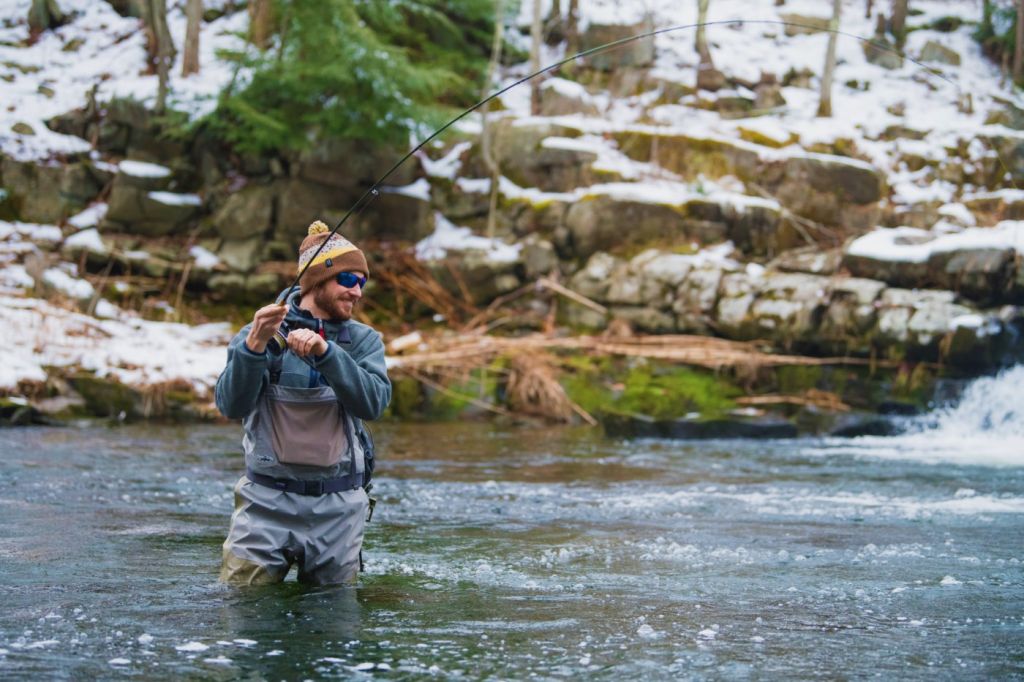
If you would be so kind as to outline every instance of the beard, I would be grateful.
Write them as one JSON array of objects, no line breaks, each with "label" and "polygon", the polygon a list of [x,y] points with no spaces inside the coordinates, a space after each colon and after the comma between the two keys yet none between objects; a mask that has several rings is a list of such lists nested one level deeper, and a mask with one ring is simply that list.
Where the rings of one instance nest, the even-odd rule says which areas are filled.
[{"label": "beard", "polygon": [[320,310],[327,314],[328,319],[346,321],[351,319],[355,303],[353,300],[346,298],[339,298],[329,294],[326,287],[318,287],[314,293],[314,303]]}]

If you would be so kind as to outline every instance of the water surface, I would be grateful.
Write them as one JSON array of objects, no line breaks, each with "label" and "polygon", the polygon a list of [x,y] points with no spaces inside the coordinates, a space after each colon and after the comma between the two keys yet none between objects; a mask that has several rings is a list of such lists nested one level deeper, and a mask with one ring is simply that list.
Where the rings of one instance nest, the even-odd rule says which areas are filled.
[{"label": "water surface", "polygon": [[378,507],[366,541],[367,570],[355,588],[308,588],[294,583],[242,591],[215,582],[231,507],[231,488],[242,469],[238,426],[142,426],[17,429],[0,432],[0,678],[278,679],[376,677],[595,678],[975,678],[1024,674],[1024,456],[942,456],[928,439],[672,442],[608,440],[587,429],[500,429],[483,423],[379,425]]}]

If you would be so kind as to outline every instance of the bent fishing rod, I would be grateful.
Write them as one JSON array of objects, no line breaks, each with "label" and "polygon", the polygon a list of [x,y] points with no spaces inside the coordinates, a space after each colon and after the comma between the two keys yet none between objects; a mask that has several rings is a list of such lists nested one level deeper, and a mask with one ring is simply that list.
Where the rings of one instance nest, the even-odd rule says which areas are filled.
[{"label": "bent fishing rod", "polygon": [[[365,191],[346,213],[313,254],[288,288],[281,302],[285,305],[304,274],[328,242],[353,215],[358,215],[380,192],[380,186],[401,166],[425,146],[462,119],[509,91],[539,76],[576,60],[618,48],[635,41],[682,30],[719,25],[769,25],[801,28],[853,38],[874,48],[906,59],[927,72],[947,82],[957,90],[958,94],[962,92],[960,86],[937,70],[907,56],[886,44],[877,42],[859,35],[835,29],[826,29],[796,22],[764,19],[727,19],[707,22],[672,26],[632,35],[593,47],[557,61],[513,82],[474,104],[436,130],[402,157]],[[997,149],[997,155],[1004,169],[1009,171]]]}]

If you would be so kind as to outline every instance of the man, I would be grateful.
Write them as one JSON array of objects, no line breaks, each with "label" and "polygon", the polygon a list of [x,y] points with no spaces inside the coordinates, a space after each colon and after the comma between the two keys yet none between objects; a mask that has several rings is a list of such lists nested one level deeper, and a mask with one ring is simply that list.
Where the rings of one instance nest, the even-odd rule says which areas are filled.
[{"label": "man", "polygon": [[223,551],[221,580],[231,584],[261,584],[282,581],[293,563],[298,563],[298,580],[315,584],[351,582],[357,574],[368,501],[363,485],[373,448],[360,420],[379,419],[391,399],[391,385],[386,372],[383,343],[377,331],[350,319],[370,272],[363,252],[339,234],[331,236],[326,225],[318,220],[311,225],[299,251],[299,292],[256,311],[252,323],[243,328],[229,345],[227,364],[216,385],[216,404],[225,417],[244,419],[243,446],[247,470],[235,487],[235,509]]}]

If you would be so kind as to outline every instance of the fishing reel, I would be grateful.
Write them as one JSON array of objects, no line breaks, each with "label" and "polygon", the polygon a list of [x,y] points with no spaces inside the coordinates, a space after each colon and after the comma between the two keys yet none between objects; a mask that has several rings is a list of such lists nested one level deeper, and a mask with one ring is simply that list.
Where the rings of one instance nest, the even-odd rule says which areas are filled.
[{"label": "fishing reel", "polygon": [[284,352],[288,348],[287,341],[287,337],[292,328],[287,321],[283,321],[279,328],[275,332],[273,336],[267,343],[267,347],[271,353],[278,355]]}]

